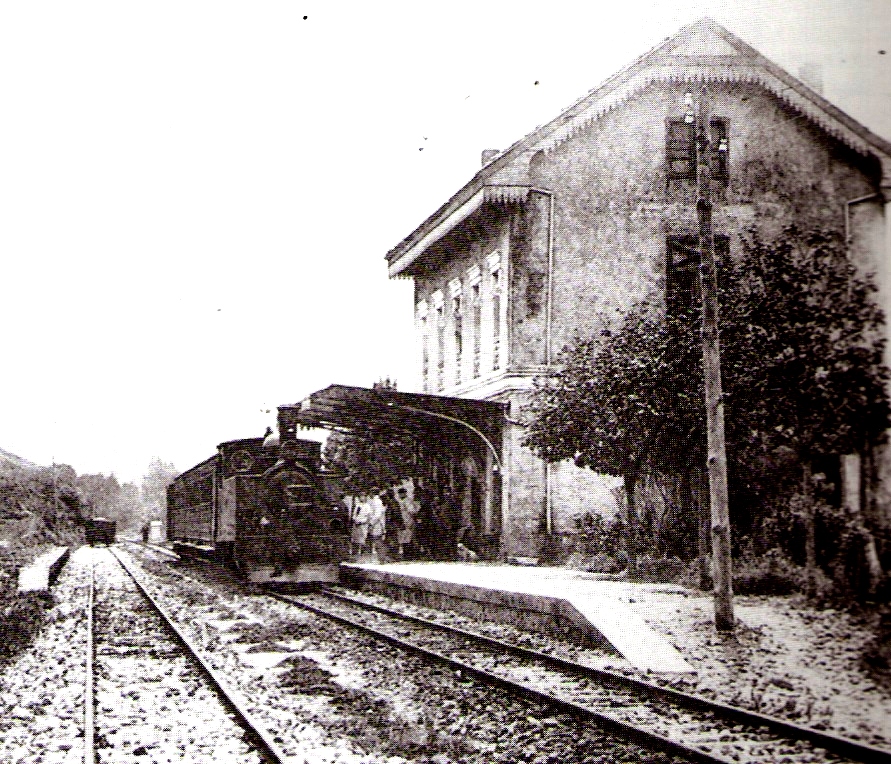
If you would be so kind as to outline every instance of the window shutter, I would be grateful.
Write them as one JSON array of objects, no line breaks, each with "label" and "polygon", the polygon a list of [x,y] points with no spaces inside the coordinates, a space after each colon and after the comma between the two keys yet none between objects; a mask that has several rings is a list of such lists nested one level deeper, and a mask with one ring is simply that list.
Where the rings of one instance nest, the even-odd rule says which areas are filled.
[{"label": "window shutter", "polygon": [[666,130],[666,162],[667,174],[669,178],[695,178],[696,164],[694,125],[686,123],[683,119],[673,119],[667,121]]}]

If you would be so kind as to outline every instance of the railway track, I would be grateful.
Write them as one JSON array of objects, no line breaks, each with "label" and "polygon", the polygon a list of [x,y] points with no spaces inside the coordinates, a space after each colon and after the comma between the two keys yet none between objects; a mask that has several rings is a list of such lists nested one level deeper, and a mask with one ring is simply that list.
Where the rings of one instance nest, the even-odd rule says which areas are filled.
[{"label": "railway track", "polygon": [[102,764],[132,759],[152,764],[174,761],[205,762],[235,761],[280,764],[287,759],[271,737],[246,711],[244,703],[200,654],[182,630],[171,619],[161,603],[146,590],[133,569],[110,548],[93,550],[93,567],[87,607],[88,640],[86,661],[87,669],[84,720],[84,764]]},{"label": "railway track", "polygon": [[641,745],[698,762],[713,764],[767,763],[800,764],[835,764],[843,762],[891,763],[891,752],[852,740],[615,673],[597,669],[464,630],[395,611],[329,590],[298,596],[276,594],[272,596],[361,631],[416,655],[449,666],[452,670],[594,724]]}]

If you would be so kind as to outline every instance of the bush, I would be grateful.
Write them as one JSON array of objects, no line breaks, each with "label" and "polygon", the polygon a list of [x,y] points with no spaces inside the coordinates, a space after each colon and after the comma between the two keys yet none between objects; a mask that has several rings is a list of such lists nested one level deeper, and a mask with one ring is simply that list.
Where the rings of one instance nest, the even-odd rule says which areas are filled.
[{"label": "bush", "polygon": [[745,557],[734,562],[733,583],[734,592],[740,594],[763,595],[787,595],[801,591],[804,583],[804,571],[789,560],[779,548],[773,548],[760,557]]},{"label": "bush", "polygon": [[30,643],[41,628],[46,610],[52,603],[52,595],[36,593],[25,593],[23,594],[14,594],[10,602],[5,603],[0,612],[0,665],[4,664]]},{"label": "bush", "polygon": [[551,534],[545,534],[542,540],[539,552],[539,559],[542,564],[551,565],[561,565],[572,555],[572,543],[571,539],[565,539],[559,534],[553,533]]},{"label": "bush", "polygon": [[585,570],[592,573],[613,574],[619,573],[625,567],[620,567],[616,559],[609,555],[600,553],[593,556],[585,564]]},{"label": "bush", "polygon": [[586,556],[604,553],[607,539],[607,528],[602,516],[588,512],[575,519],[576,531],[576,542],[577,552]]},{"label": "bush", "polygon": [[645,555],[640,557],[633,563],[629,572],[629,577],[635,581],[655,583],[676,583],[682,580],[687,570],[686,564],[679,557],[661,558],[655,558]]}]

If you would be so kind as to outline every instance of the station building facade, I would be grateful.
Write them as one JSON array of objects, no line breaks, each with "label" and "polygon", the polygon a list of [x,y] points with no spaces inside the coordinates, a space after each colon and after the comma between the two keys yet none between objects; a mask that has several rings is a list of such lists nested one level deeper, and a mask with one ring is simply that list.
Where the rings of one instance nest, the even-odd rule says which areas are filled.
[{"label": "station building facade", "polygon": [[[546,374],[562,348],[579,336],[592,336],[642,298],[666,293],[690,264],[683,255],[696,240],[696,157],[689,129],[689,95],[708,90],[716,245],[734,256],[741,251],[740,236],[754,224],[767,239],[789,224],[833,229],[845,235],[857,265],[875,277],[882,307],[891,316],[891,145],[833,106],[816,90],[780,68],[718,24],[705,19],[683,29],[597,87],[556,118],[503,151],[484,151],[483,165],[473,178],[386,255],[390,277],[414,279],[417,360],[423,396],[497,402],[502,410],[494,460],[485,448],[462,454],[458,469],[477,474],[490,492],[483,497],[482,533],[498,534],[503,555],[538,555],[548,534],[573,531],[575,517],[585,512],[613,513],[622,503],[618,480],[567,464],[546,465],[523,446],[523,410],[536,377]],[[846,503],[869,501],[888,521],[887,468],[881,460],[868,472],[857,455],[840,455]]]}]

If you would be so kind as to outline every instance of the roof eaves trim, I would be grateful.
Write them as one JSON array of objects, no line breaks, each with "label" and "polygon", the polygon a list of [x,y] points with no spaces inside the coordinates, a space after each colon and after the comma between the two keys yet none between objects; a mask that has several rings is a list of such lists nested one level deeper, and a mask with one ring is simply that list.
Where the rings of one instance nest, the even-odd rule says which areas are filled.
[{"label": "roof eaves trim", "polygon": [[464,203],[436,218],[427,232],[405,249],[399,252],[398,256],[389,263],[388,274],[391,278],[399,275],[407,269],[432,245],[446,235],[487,203],[500,204],[524,202],[531,187],[527,185],[485,185],[480,188]]},{"label": "roof eaves trim", "polygon": [[428,232],[412,245],[400,253],[398,257],[389,263],[388,274],[391,278],[398,275],[418,259],[428,247],[443,237],[480,208],[484,201],[484,194],[483,189],[479,189],[475,194],[458,207],[437,221]]},{"label": "roof eaves trim", "polygon": [[761,86],[806,116],[828,133],[859,153],[866,155],[879,152],[887,155],[891,145],[868,131],[835,107],[791,78],[781,77],[760,65],[743,65],[735,63],[724,65],[695,65],[686,64],[664,65],[647,69],[632,76],[625,82],[606,93],[583,110],[565,120],[537,142],[534,148],[550,152],[584,130],[607,113],[655,82],[681,83],[689,85],[722,82],[746,83]]}]

